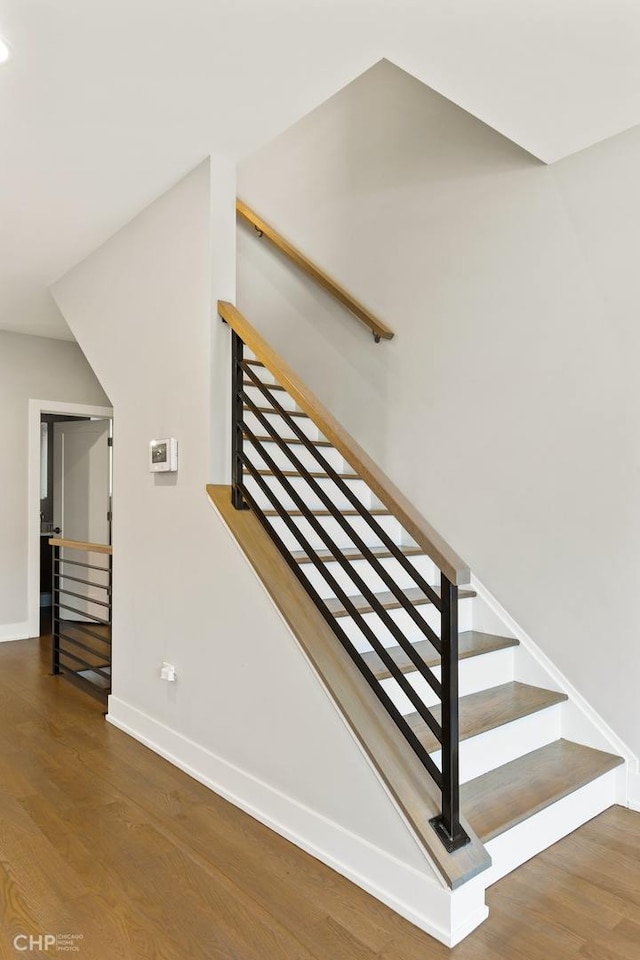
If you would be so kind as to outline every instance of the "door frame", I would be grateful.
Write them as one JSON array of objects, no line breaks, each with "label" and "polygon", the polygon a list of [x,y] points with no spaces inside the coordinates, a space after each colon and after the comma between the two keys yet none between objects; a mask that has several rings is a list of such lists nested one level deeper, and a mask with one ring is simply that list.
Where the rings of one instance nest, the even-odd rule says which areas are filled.
[{"label": "door frame", "polygon": [[28,511],[27,592],[27,610],[26,637],[38,637],[40,630],[40,489],[41,419],[42,414],[58,414],[82,417],[93,417],[113,420],[113,408],[107,407],[58,401],[29,399],[28,485],[27,505]]}]

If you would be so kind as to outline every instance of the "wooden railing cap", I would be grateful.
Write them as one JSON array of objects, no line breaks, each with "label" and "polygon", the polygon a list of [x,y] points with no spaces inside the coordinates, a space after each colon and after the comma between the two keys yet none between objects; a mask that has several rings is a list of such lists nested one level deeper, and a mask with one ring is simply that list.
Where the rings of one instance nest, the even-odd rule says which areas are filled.
[{"label": "wooden railing cap", "polygon": [[105,544],[100,544],[89,542],[79,541],[60,538],[53,538],[49,540],[49,545],[56,547],[63,547],[69,549],[112,555],[112,546]]}]

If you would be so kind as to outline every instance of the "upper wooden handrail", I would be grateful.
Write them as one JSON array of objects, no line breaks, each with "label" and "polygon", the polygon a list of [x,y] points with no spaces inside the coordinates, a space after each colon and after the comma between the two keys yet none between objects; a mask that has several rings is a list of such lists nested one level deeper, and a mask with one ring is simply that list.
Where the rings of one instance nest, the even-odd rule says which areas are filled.
[{"label": "upper wooden handrail", "polygon": [[259,234],[265,236],[300,269],[317,282],[361,322],[370,329],[376,342],[393,339],[395,333],[376,317],[341,286],[320,268],[307,258],[272,227],[263,220],[241,200],[237,198],[236,207],[237,213],[244,219],[255,227]]},{"label": "upper wooden handrail", "polygon": [[319,428],[322,433],[343,456],[390,512],[396,517],[403,527],[454,585],[464,585],[470,582],[469,568],[370,457],[321,402],[303,383],[283,359],[254,328],[235,306],[227,302],[218,301],[218,314],[238,335]]},{"label": "upper wooden handrail", "polygon": [[51,546],[64,547],[65,548],[112,555],[112,548],[110,545],[79,541],[56,538],[53,538],[48,541]]}]

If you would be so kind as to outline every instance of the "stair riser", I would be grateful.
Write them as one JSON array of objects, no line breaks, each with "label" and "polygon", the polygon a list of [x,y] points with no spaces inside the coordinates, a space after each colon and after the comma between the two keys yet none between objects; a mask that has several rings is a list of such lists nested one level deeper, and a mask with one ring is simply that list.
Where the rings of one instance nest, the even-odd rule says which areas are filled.
[{"label": "stair riser", "polygon": [[[283,470],[298,470],[297,466],[286,453],[275,442],[263,443],[266,454]],[[307,470],[315,472],[324,472],[325,467],[316,460],[312,452],[306,449],[303,445],[295,444],[290,447],[291,452],[303,465]],[[349,467],[345,468],[343,458],[335,448],[319,448],[319,452],[332,468],[339,472],[350,472]],[[245,440],[245,449],[252,462],[264,468],[269,468],[262,455],[253,446],[250,441]]]},{"label": "stair riser", "polygon": [[[287,438],[295,438],[296,434],[291,429],[279,414],[263,414],[275,430],[280,437]],[[319,431],[316,425],[309,418],[299,417],[295,417],[295,425],[311,439],[322,439]],[[245,410],[243,414],[244,421],[255,435],[264,435],[265,428],[261,421],[254,414],[249,411]]]},{"label": "stair riser", "polygon": [[[479,656],[466,658],[459,661],[459,684],[460,696],[464,696],[482,691],[501,684],[510,682],[513,678],[513,649],[506,649]],[[424,678],[416,671],[405,674],[405,678],[421,697],[426,706],[434,706],[439,702],[437,696]],[[382,686],[401,713],[406,714],[416,710],[393,678],[388,678],[381,681]],[[432,671],[437,680],[441,679],[441,666],[433,666]]]},{"label": "stair riser", "polygon": [[[557,740],[560,736],[561,730],[562,704],[560,703],[495,728],[480,735],[461,741],[459,751],[460,773],[460,782],[465,783],[487,772]],[[440,753],[433,755],[433,759],[440,765]]]},{"label": "stair riser", "polygon": [[[424,638],[424,633],[407,612],[401,608],[386,611],[392,620],[401,629],[404,636],[411,642],[416,642]],[[370,649],[369,643],[351,617],[347,616],[338,618],[340,625],[358,650]],[[364,620],[378,639],[385,645],[396,642],[386,626],[380,620],[377,614],[370,613],[362,615]],[[459,631],[472,629],[472,611],[473,597],[459,601]],[[440,636],[440,614],[432,604],[425,604],[417,608],[421,616],[430,626]]]},{"label": "stair riser", "polygon": [[[385,591],[389,589],[367,560],[351,561],[350,566],[363,580],[367,586],[377,592]],[[379,559],[380,565],[389,572],[396,584],[403,589],[413,587],[417,585],[409,572],[405,571],[394,557]],[[303,572],[313,586],[322,597],[330,597],[334,594],[320,571],[311,564],[303,564]],[[344,571],[338,562],[328,562],[323,565],[326,569],[350,595],[362,592],[354,586],[348,573]],[[434,564],[426,556],[408,558],[413,566],[430,584],[438,583]]]},{"label": "stair riser", "polygon": [[625,767],[617,767],[523,821],[487,843],[486,847],[492,859],[492,867],[477,879],[484,886],[491,885],[533,857],[619,801],[621,784],[625,774]]},{"label": "stair riser", "polygon": [[[334,518],[325,516],[316,518],[337,545],[341,547],[350,547],[354,545],[348,535]],[[345,518],[367,545],[372,546],[380,546],[380,541],[364,519],[358,516]],[[293,517],[292,520],[314,549],[326,549],[326,544],[305,519],[300,517]],[[269,519],[276,532],[283,540],[288,548],[292,550],[302,549],[296,538],[289,531],[284,521],[276,517]],[[389,537],[397,544],[400,540],[400,526],[393,516],[384,515],[374,518]]]},{"label": "stair riser", "polygon": [[[288,479],[296,493],[301,497],[305,505],[312,509],[326,509],[326,505],[316,494],[311,492],[309,486],[303,478],[295,477]],[[351,508],[351,504],[347,498],[336,486],[331,480],[321,479],[316,481],[332,504],[340,510]],[[279,481],[272,477],[265,477],[266,481],[275,494],[279,503],[287,510],[299,508],[289,494],[284,491]],[[371,498],[371,492],[364,482],[360,480],[348,480],[349,488],[363,505],[369,506]],[[250,490],[255,492],[255,498],[262,509],[271,509],[273,505],[268,498],[256,484],[255,480],[251,477],[245,477],[245,482]]]},{"label": "stair riser", "polygon": [[[271,400],[266,397],[258,387],[250,386],[244,384],[243,389],[252,402],[259,406],[269,406],[274,401],[287,410],[298,410],[300,409],[292,397],[284,391],[280,390],[276,390],[271,393]],[[265,378],[260,375],[261,380]]]}]

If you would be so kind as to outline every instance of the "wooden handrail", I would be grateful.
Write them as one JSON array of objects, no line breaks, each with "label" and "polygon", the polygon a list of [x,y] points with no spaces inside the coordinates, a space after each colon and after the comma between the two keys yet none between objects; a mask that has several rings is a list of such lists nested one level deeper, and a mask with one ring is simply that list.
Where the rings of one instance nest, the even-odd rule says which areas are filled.
[{"label": "wooden handrail", "polygon": [[260,235],[264,235],[286,256],[299,268],[327,291],[362,323],[370,329],[376,342],[383,340],[391,340],[394,336],[394,332],[375,316],[333,279],[298,250],[273,228],[263,220],[239,198],[236,203],[237,213],[249,223],[253,225]]},{"label": "wooden handrail", "polygon": [[240,312],[235,306],[227,302],[218,301],[218,314],[237,334],[319,428],[322,433],[343,456],[385,506],[396,517],[403,527],[454,585],[464,585],[470,582],[470,569],[420,513],[413,506],[391,480],[374,462],[357,442],[333,416],[320,400],[306,387],[290,367]]},{"label": "wooden handrail", "polygon": [[110,545],[79,541],[56,538],[49,539],[49,545],[59,547],[103,554],[112,555],[112,548]]}]

